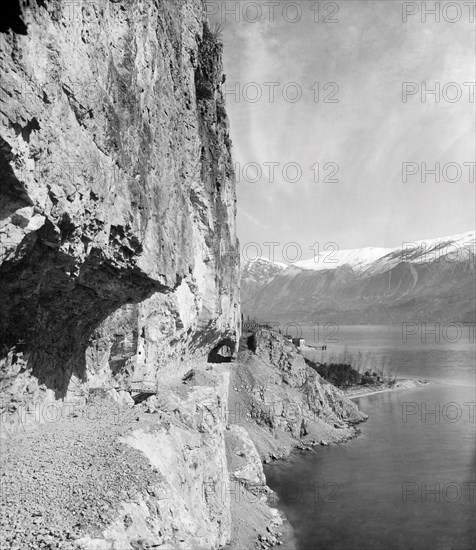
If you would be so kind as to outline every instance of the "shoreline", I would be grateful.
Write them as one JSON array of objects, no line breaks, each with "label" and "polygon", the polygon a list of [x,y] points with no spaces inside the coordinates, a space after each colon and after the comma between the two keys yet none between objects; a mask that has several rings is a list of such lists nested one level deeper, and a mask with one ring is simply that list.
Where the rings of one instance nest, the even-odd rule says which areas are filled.
[{"label": "shoreline", "polygon": [[[375,394],[415,389],[433,383],[433,381],[410,378],[397,378],[393,384],[386,382],[380,382],[374,385],[359,385],[348,388],[338,388],[347,398],[352,399],[369,396]],[[321,347],[306,344],[298,348],[302,356],[306,358],[305,352],[308,351],[317,352]]]},{"label": "shoreline", "polygon": [[415,389],[434,383],[434,382],[427,380],[413,379],[397,379],[394,384],[390,385],[383,383],[380,384],[374,388],[371,386],[358,386],[341,390],[346,397],[350,399],[354,399],[368,396],[376,394],[394,392]]},{"label": "shoreline", "polygon": [[[340,390],[345,397],[352,400],[376,394],[401,391],[415,389],[435,383],[429,380],[409,379],[399,379],[391,386],[382,383],[374,388],[370,386],[361,386],[353,387],[348,389]],[[270,489],[266,481],[266,484],[272,493],[274,493],[275,499],[273,503],[268,502],[268,506],[277,510],[282,519],[282,533],[281,544],[285,541],[288,543],[291,550],[296,550],[295,528],[290,522],[283,509],[279,507],[279,496]],[[302,444],[293,445],[286,454],[270,460],[261,460],[263,466],[271,467],[273,463],[280,461],[289,461],[290,457],[293,452],[304,452],[318,449],[323,443],[318,443]],[[345,443],[359,437],[360,433],[360,429],[356,428],[352,437],[348,439],[326,442],[324,446],[333,446]]]}]

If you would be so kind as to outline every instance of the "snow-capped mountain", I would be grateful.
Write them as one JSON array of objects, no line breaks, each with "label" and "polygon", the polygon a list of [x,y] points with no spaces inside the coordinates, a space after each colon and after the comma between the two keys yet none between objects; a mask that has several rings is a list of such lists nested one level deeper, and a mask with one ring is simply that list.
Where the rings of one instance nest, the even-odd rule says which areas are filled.
[{"label": "snow-capped mountain", "polygon": [[402,242],[401,246],[394,248],[376,248],[370,247],[358,249],[339,250],[333,245],[329,245],[327,251],[321,251],[312,258],[294,263],[293,265],[301,269],[319,271],[338,268],[344,265],[350,266],[355,273],[368,275],[380,272],[386,271],[401,262],[422,263],[436,261],[467,261],[471,255],[476,255],[476,231],[434,239],[430,239],[413,242]]},{"label": "snow-capped mountain", "polygon": [[276,275],[287,267],[285,263],[274,262],[263,257],[259,257],[249,261],[244,264],[241,271],[241,290],[242,302],[246,301],[246,297],[252,296],[257,290],[271,281]]},{"label": "snow-capped mountain", "polygon": [[388,248],[375,248],[371,247],[359,249],[342,250],[338,250],[331,244],[326,251],[316,254],[313,258],[297,262],[293,264],[297,268],[318,271],[329,269],[333,269],[345,265],[349,265],[357,272],[362,272],[377,260],[390,253],[395,249]]},{"label": "snow-capped mountain", "polygon": [[287,266],[261,259],[253,264],[245,264],[242,277],[242,309],[245,314],[268,320],[325,321],[343,323],[399,323],[405,321],[445,322],[449,321],[476,322],[476,278],[475,274],[476,252],[476,231],[458,235],[409,243],[392,249],[369,248],[337,251],[328,250],[325,254],[332,253],[337,262],[306,260]]}]

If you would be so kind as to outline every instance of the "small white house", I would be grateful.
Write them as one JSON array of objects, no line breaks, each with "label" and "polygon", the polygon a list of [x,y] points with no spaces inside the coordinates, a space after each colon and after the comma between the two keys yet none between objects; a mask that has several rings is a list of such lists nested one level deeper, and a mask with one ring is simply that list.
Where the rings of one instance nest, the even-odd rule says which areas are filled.
[{"label": "small white house", "polygon": [[305,345],[305,339],[303,338],[293,338],[292,340],[293,344],[297,346],[297,347],[301,347]]}]

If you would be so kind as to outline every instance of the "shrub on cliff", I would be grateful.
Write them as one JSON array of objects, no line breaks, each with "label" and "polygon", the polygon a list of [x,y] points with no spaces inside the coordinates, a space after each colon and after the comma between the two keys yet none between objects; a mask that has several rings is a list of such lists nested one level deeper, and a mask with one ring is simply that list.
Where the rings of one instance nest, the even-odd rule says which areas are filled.
[{"label": "shrub on cliff", "polygon": [[220,23],[215,23],[210,29],[210,33],[217,44],[223,45],[223,25]]}]

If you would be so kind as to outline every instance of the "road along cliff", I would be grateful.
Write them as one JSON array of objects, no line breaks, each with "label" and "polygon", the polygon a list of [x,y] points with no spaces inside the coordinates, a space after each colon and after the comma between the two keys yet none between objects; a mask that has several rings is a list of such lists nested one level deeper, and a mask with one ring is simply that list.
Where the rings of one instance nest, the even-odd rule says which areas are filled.
[{"label": "road along cliff", "polygon": [[18,549],[57,548],[68,550],[120,550],[153,548],[214,549],[226,547],[231,550],[273,547],[283,543],[287,549],[294,549],[292,531],[276,510],[277,498],[266,485],[262,463],[287,456],[293,448],[309,449],[313,446],[343,442],[356,435],[355,424],[366,418],[355,405],[309,367],[293,345],[278,333],[261,331],[245,335],[236,362],[198,364],[180,379],[162,384],[155,393],[143,401],[135,403],[126,391],[91,391],[84,405],[55,406],[32,407],[22,415],[21,422],[4,419],[2,429],[8,436],[1,453],[0,543],[5,547]]},{"label": "road along cliff", "polygon": [[352,424],[364,418],[352,404],[308,367],[292,345],[277,334],[264,330],[240,339],[239,258],[235,224],[236,200],[228,123],[222,92],[222,46],[207,24],[202,0],[158,0],[77,2],[7,1],[0,31],[0,179],[0,343],[1,435],[0,519],[2,547],[22,550],[47,548],[105,550],[159,548],[261,548],[278,544],[282,520],[270,504],[261,462],[285,455],[295,446],[346,440],[356,433]]}]

